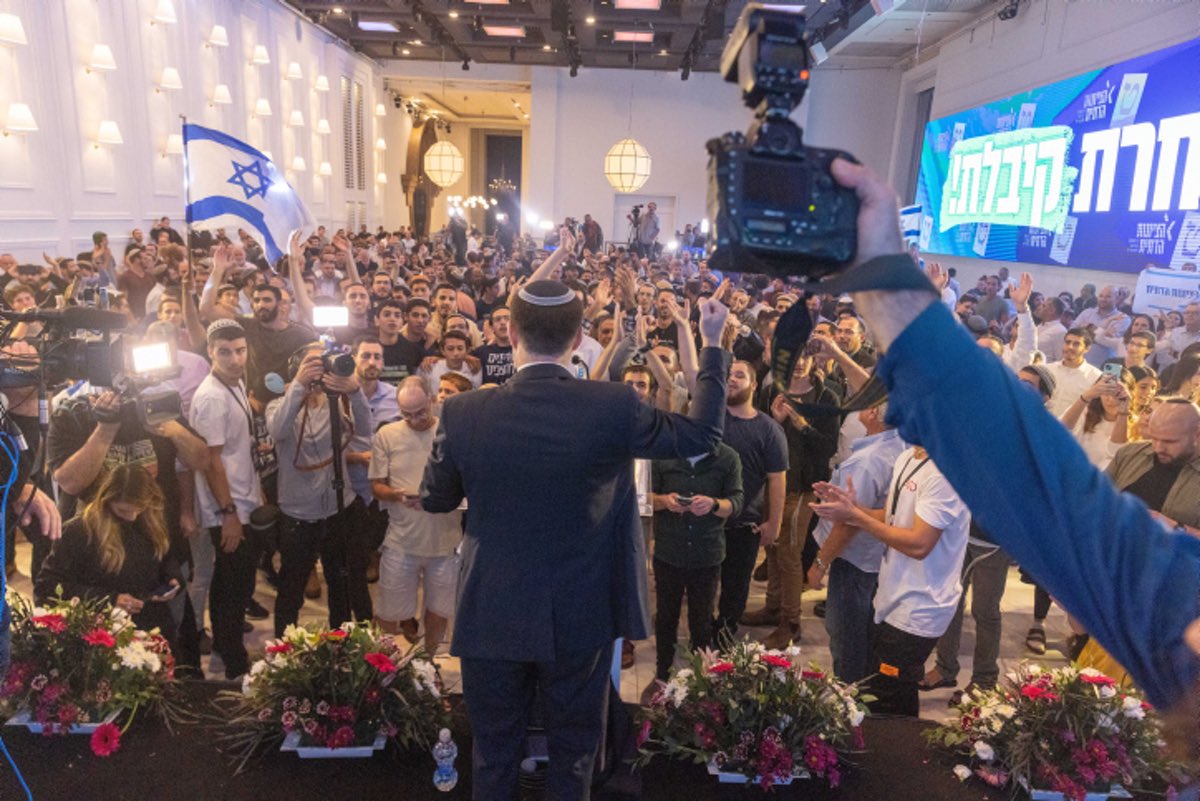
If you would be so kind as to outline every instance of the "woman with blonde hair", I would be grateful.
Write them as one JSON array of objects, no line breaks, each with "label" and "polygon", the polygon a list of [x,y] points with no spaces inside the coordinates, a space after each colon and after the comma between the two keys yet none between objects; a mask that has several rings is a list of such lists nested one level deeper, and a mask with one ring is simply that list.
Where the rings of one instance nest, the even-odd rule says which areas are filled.
[{"label": "woman with blonde hair", "polygon": [[94,497],[77,516],[64,525],[61,539],[55,542],[38,578],[34,592],[39,600],[55,594],[60,586],[64,598],[107,599],[130,614],[138,628],[157,628],[174,646],[176,625],[167,604],[179,591],[183,583],[178,563],[169,556],[169,537],[164,515],[164,497],[154,478],[139,464],[119,464],[103,478]]}]

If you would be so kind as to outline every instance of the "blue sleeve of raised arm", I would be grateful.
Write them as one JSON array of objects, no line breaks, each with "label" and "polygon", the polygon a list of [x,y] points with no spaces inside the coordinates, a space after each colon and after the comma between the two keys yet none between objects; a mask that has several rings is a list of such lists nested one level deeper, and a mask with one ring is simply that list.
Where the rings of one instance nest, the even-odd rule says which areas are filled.
[{"label": "blue sleeve of raised arm", "polygon": [[890,390],[888,417],[906,441],[923,445],[984,529],[1072,614],[1127,670],[1155,705],[1164,708],[1183,698],[1200,676],[1200,660],[1183,641],[1184,628],[1200,615],[1200,539],[1168,533],[1152,519],[1140,499],[1117,491],[1105,475],[1093,467],[1067,430],[1040,405],[1040,398],[989,352],[977,346],[942,304],[934,303],[912,322],[894,343],[877,369]]}]

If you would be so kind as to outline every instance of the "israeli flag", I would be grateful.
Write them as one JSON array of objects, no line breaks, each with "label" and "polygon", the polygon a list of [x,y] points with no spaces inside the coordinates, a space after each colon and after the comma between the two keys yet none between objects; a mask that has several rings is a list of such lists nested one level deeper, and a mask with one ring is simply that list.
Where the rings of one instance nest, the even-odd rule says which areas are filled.
[{"label": "israeli flag", "polygon": [[315,228],[315,221],[296,192],[285,180],[271,160],[260,151],[223,132],[189,123],[183,126],[186,195],[189,201],[186,210],[186,221],[196,228],[248,227],[263,244],[268,261],[274,262],[285,254],[289,235],[293,230]]},{"label": "israeli flag", "polygon": [[899,210],[902,234],[906,242],[910,241],[914,242],[919,240],[923,209],[922,205],[911,205],[903,207]]}]

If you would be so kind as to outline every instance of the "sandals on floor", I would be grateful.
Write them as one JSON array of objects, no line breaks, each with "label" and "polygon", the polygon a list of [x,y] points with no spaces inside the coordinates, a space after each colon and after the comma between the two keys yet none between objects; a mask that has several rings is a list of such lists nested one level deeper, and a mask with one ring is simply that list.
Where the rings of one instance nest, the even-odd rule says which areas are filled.
[{"label": "sandals on floor", "polygon": [[1046,654],[1046,637],[1044,628],[1037,626],[1029,628],[1025,641],[1027,649],[1035,654],[1042,655]]},{"label": "sandals on floor", "polygon": [[[956,681],[944,677],[935,669],[928,672],[922,681],[917,684],[920,691],[929,691],[956,686]],[[930,678],[936,675],[938,677],[934,680]]]}]

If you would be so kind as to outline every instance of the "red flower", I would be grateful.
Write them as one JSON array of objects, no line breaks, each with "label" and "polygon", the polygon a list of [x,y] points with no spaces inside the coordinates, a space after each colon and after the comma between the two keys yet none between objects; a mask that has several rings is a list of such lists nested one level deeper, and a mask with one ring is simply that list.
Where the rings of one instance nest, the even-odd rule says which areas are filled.
[{"label": "red flower", "polygon": [[398,670],[397,665],[385,654],[381,652],[372,652],[364,655],[364,659],[382,673],[393,673]]},{"label": "red flower", "polygon": [[90,743],[93,753],[102,757],[107,757],[119,749],[121,731],[114,723],[103,723],[92,734]]},{"label": "red flower", "polygon": [[30,619],[35,625],[46,628],[55,633],[62,633],[68,627],[65,619],[61,614],[53,613],[38,616],[34,616]]},{"label": "red flower", "polygon": [[801,672],[802,679],[811,680],[820,680],[825,678],[825,674],[821,671],[805,670]]},{"label": "red flower", "polygon": [[734,672],[736,669],[733,663],[726,661],[716,663],[709,668],[709,673],[724,674]]},{"label": "red flower", "polygon": [[339,629],[335,629],[328,632],[326,632],[324,636],[328,639],[332,639],[341,640],[346,638],[347,634],[346,632]]},{"label": "red flower", "polygon": [[774,667],[786,669],[792,667],[790,660],[782,656],[770,654],[761,654],[760,659],[765,663]]},{"label": "red flower", "polygon": [[333,749],[347,747],[353,745],[355,738],[354,730],[349,726],[341,726],[330,735],[326,741],[326,747]]},{"label": "red flower", "polygon": [[1111,687],[1115,685],[1114,680],[1106,676],[1102,675],[1092,676],[1093,675],[1080,674],[1079,677],[1081,681],[1094,685]]},{"label": "red flower", "polygon": [[107,648],[113,648],[115,645],[115,640],[111,633],[105,629],[97,628],[83,635],[83,640],[92,645],[101,646]]},{"label": "red flower", "polygon": [[273,645],[270,645],[265,648],[265,654],[275,654],[288,653],[293,650],[292,644],[288,642],[284,642]]},{"label": "red flower", "polygon": [[1058,697],[1055,693],[1051,692],[1040,686],[1031,684],[1021,687],[1021,693],[1024,697],[1035,700],[1057,701]]}]

